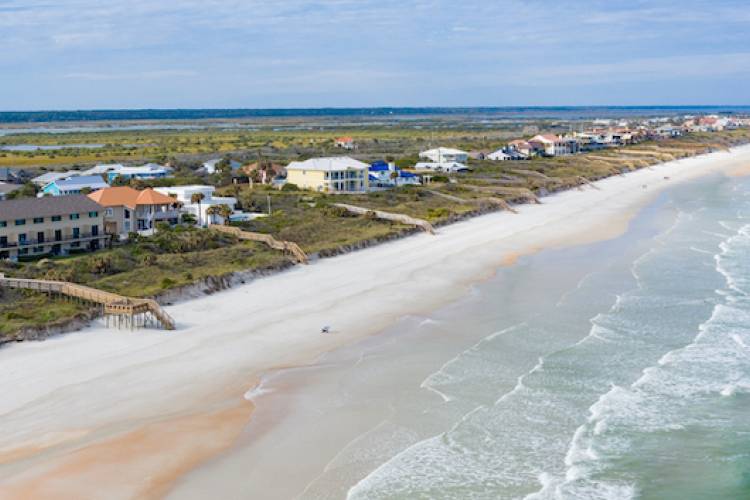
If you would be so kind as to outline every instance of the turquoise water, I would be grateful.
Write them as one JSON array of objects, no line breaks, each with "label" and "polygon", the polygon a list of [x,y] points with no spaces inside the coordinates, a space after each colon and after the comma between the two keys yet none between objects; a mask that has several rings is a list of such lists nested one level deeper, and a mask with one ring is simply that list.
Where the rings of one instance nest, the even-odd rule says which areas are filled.
[{"label": "turquoise water", "polygon": [[[625,238],[591,247],[576,258],[575,251],[552,253],[529,260],[479,289],[479,308],[486,322],[497,322],[495,331],[430,374],[421,385],[441,396],[444,406],[466,410],[444,431],[411,444],[363,478],[349,492],[350,498],[700,499],[713,498],[750,498],[750,197],[750,182],[715,178],[673,190],[638,218]],[[548,281],[568,283],[553,266],[577,268],[580,280],[570,289],[539,295],[538,303],[522,288],[515,303],[508,300],[507,289],[515,280],[544,280],[530,265],[546,271]],[[462,317],[469,326],[479,319]]]}]

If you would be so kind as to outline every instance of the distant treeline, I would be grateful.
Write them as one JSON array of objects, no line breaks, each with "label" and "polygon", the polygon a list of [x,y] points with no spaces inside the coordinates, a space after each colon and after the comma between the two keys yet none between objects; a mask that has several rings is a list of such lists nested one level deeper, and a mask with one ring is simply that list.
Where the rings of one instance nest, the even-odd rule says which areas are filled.
[{"label": "distant treeline", "polygon": [[532,118],[576,119],[633,116],[658,116],[697,113],[705,114],[710,113],[750,113],[750,106],[592,106],[588,107],[566,106],[558,107],[393,107],[371,108],[309,108],[287,109],[152,109],[130,110],[82,110],[60,111],[16,111],[0,112],[0,123],[80,122],[91,121],[181,120],[224,119],[241,119],[271,117],[358,117],[400,115],[490,115],[498,117]]}]

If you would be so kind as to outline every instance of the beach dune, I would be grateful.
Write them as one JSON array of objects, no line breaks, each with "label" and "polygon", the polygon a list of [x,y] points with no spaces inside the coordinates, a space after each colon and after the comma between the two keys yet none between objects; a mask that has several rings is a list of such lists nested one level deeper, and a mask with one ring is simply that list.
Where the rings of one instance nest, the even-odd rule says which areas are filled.
[{"label": "beach dune", "polygon": [[[0,350],[0,429],[0,498],[159,498],[168,492],[173,481],[210,458],[229,448],[252,416],[253,406],[244,395],[271,369],[309,364],[323,353],[382,330],[404,315],[425,313],[462,296],[471,284],[490,276],[501,265],[511,265],[516,257],[544,249],[592,242],[621,234],[636,211],[672,184],[710,174],[745,172],[750,164],[750,145],[722,152],[667,163],[596,182],[598,188],[563,192],[544,198],[542,204],[518,206],[520,214],[497,212],[440,228],[437,235],[420,234],[375,247],[302,266],[228,290],[166,308],[177,321],[177,331],[142,330],[133,332],[107,329],[99,322],[82,331],[35,343],[8,346]],[[331,325],[332,333],[320,334],[322,325]]]}]

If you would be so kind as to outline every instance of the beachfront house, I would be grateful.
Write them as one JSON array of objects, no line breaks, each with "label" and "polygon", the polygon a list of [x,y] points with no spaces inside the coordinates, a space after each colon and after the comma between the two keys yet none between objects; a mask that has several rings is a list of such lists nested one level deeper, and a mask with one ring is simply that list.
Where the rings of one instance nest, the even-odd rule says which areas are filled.
[{"label": "beachfront house", "polygon": [[369,190],[369,165],[349,157],[328,157],[326,158],[315,158],[302,161],[291,162],[287,167],[287,182],[296,185],[301,188],[334,194],[351,193],[363,193]]},{"label": "beachfront house", "polygon": [[562,156],[570,154],[569,144],[565,140],[558,136],[550,134],[544,135],[537,135],[530,139],[528,142],[537,153],[547,156]]},{"label": "beachfront house", "polygon": [[506,150],[512,157],[516,152],[516,156],[521,155],[525,158],[528,158],[533,155],[533,148],[527,141],[523,140],[514,140],[507,144]]},{"label": "beachfront house", "polygon": [[209,213],[214,211],[209,208],[225,205],[233,212],[229,217],[229,221],[239,221],[252,219],[254,214],[247,214],[236,210],[237,200],[233,197],[226,197],[214,196],[215,187],[208,185],[189,185],[184,186],[158,187],[154,189],[164,195],[171,197],[179,202],[183,213],[191,214],[200,226],[206,226],[214,224],[225,224],[225,220],[221,215]]},{"label": "beachfront house", "polygon": [[44,186],[38,196],[65,196],[70,195],[85,194],[109,187],[109,185],[103,180],[101,176],[95,175],[89,176],[75,176],[56,180],[51,182]]},{"label": "beachfront house", "polygon": [[107,234],[125,237],[131,232],[137,232],[141,234],[151,234],[158,223],[176,224],[179,219],[179,202],[175,199],[155,191],[151,188],[140,191],[127,186],[109,187],[87,195],[90,199],[103,207],[104,215],[104,230]]},{"label": "beachfront house", "polygon": [[107,172],[107,180],[111,183],[117,180],[132,180],[130,179],[147,180],[165,178],[171,176],[172,168],[151,163],[137,167],[122,167],[118,169]]},{"label": "beachfront house", "polygon": [[444,161],[446,162],[420,162],[416,164],[414,168],[417,170],[427,170],[435,172],[452,173],[457,173],[469,171],[469,167],[462,163]]},{"label": "beachfront house", "polygon": [[335,139],[334,143],[336,147],[343,149],[350,150],[354,150],[356,147],[353,137],[340,137]]},{"label": "beachfront house", "polygon": [[0,259],[18,260],[20,258],[44,256],[48,254],[57,255],[65,255],[72,251],[96,250],[106,245],[108,237],[102,230],[103,224],[103,207],[83,195],[35,198],[28,198],[0,201]]},{"label": "beachfront house", "polygon": [[426,160],[430,163],[467,163],[470,154],[461,150],[442,147],[437,148],[424,151],[419,154],[420,159]]},{"label": "beachfront house", "polygon": [[512,159],[511,155],[507,153],[502,149],[500,149],[487,155],[486,158],[487,160],[496,161],[507,161]]},{"label": "beachfront house", "polygon": [[393,162],[377,161],[370,165],[368,173],[369,177],[369,183],[370,189],[383,189],[392,188],[397,186],[416,185],[420,185],[420,179],[418,175],[397,168]]}]

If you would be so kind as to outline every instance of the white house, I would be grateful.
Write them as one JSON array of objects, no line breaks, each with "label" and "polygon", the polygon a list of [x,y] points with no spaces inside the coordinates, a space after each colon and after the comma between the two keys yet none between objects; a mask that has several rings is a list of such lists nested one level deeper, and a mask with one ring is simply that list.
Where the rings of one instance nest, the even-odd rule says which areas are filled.
[{"label": "white house", "polygon": [[[217,158],[215,159],[209,160],[203,163],[196,173],[201,174],[215,174],[217,165],[224,159],[220,158]],[[232,171],[238,170],[243,164],[235,160],[229,160],[230,167]]]},{"label": "white house", "polygon": [[121,164],[99,164],[81,173],[83,175],[96,175],[107,174],[111,172],[116,172],[126,167]]},{"label": "white house", "polygon": [[[214,197],[215,186],[203,185],[189,185],[186,186],[158,187],[153,189],[162,194],[173,197],[178,201],[182,203],[182,212],[192,214],[200,225],[204,226],[214,224],[224,224],[224,219],[217,215],[211,215],[207,214],[208,209],[213,206],[227,205],[233,212],[229,220],[247,220],[246,214],[235,210],[237,200],[232,197]],[[193,197],[196,193],[203,196],[199,203],[193,203]]]},{"label": "white house", "polygon": [[467,171],[470,169],[465,164],[457,162],[449,162],[421,162],[416,164],[414,168],[417,170],[428,170],[436,172],[454,173]]},{"label": "white house", "polygon": [[508,154],[501,149],[487,155],[486,159],[494,161],[505,161],[510,160],[512,159],[511,155]]},{"label": "white house", "polygon": [[469,153],[461,150],[449,148],[441,147],[425,151],[424,151],[419,154],[420,159],[428,160],[433,163],[448,163],[452,162],[461,163],[466,163],[469,157]]},{"label": "white house", "polygon": [[40,187],[43,187],[51,183],[59,180],[66,179],[72,177],[81,175],[81,171],[65,171],[63,172],[48,172],[40,175],[31,179],[31,182]]},{"label": "white house", "polygon": [[369,170],[369,185],[370,189],[383,188],[391,188],[396,186],[415,185],[420,185],[420,177],[412,173],[404,171],[396,167],[394,163],[388,163],[384,161],[377,161],[370,165]]}]

